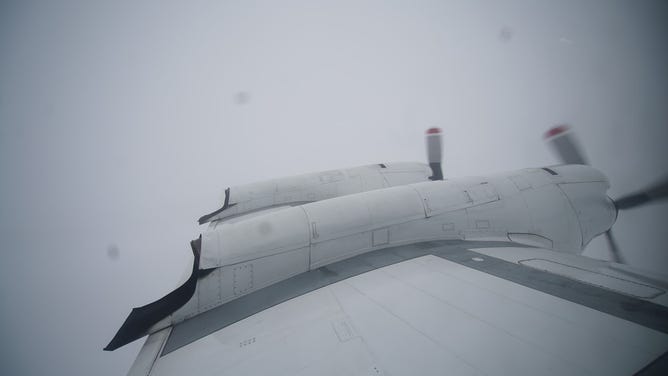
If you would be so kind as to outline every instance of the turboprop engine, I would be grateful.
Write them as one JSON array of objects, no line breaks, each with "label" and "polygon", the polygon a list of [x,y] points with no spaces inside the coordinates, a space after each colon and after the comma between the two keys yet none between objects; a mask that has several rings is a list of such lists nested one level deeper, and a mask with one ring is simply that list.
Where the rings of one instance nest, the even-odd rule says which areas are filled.
[{"label": "turboprop engine", "polygon": [[[341,189],[346,194],[305,203],[284,199],[278,209],[268,202],[262,204],[254,194],[248,193],[244,202],[256,202],[242,211],[245,215],[230,219],[225,211],[231,207],[230,191],[220,217],[196,240],[191,242],[194,258],[191,276],[183,285],[158,301],[133,310],[105,350],[113,350],[142,336],[176,324],[266,287],[284,282],[313,270],[368,252],[404,245],[436,240],[475,241],[497,241],[573,253],[580,252],[597,234],[608,233],[616,218],[618,210],[666,197],[665,183],[614,202],[605,194],[610,185],[605,176],[595,168],[580,163],[519,170],[483,177],[437,179],[440,165],[432,166],[432,180],[427,180],[428,167],[414,168],[415,176],[425,180],[417,183],[373,189],[355,193]],[[275,181],[264,191],[268,197],[277,190]],[[297,190],[305,193],[313,185],[303,184]],[[315,180],[314,175],[297,181]],[[254,213],[252,207],[264,211]],[[346,171],[342,176],[353,176]],[[256,192],[254,187],[246,192]]]},{"label": "turboprop engine", "polygon": [[298,205],[351,194],[423,181],[427,181],[431,171],[426,164],[414,162],[400,162],[398,163],[384,163],[345,169],[324,171],[274,179],[265,181],[230,187],[224,190],[223,204],[221,208],[209,214],[203,216],[197,221],[201,224],[212,222],[254,212]]},{"label": "turboprop engine", "polygon": [[419,183],[359,193],[289,208],[229,223],[223,222],[202,234],[201,243],[200,269],[209,270],[209,274],[200,280],[197,289],[220,292],[216,294],[196,294],[164,324],[170,325],[251,292],[295,275],[373,250],[433,240],[467,240],[512,242],[565,252],[580,252],[593,237],[608,230],[617,218],[614,203],[605,195],[609,185],[605,177],[597,170],[589,166],[567,165],[541,169],[527,169],[485,177]]},{"label": "turboprop engine", "polygon": [[198,219],[199,224],[229,219],[246,214],[278,209],[373,190],[432,180],[443,180],[443,175],[441,167],[442,155],[441,129],[431,127],[426,133],[428,166],[423,163],[411,162],[384,163],[337,170],[322,171],[230,187],[224,190],[221,208]]}]

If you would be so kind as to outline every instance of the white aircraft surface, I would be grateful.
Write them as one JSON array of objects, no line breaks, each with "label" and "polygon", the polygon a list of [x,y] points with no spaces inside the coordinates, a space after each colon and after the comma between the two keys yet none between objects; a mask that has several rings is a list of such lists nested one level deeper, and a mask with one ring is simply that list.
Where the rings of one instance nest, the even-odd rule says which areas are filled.
[{"label": "white aircraft surface", "polygon": [[[668,303],[666,278],[625,265],[610,231],[620,211],[667,197],[666,182],[615,200],[606,195],[610,183],[602,173],[588,165],[569,128],[563,125],[547,132],[548,142],[555,148],[563,164],[541,168],[530,168],[488,176],[442,180],[440,131],[434,127],[427,132],[428,165],[420,163],[389,163],[315,173],[226,188],[221,208],[199,219],[209,227],[192,243],[192,272],[180,287],[159,300],[133,310],[105,350],[112,350],[148,335],[128,375],[415,375],[474,374],[503,375],[619,375],[668,373]],[[601,233],[608,238],[614,262],[596,260],[579,255],[588,243]]]}]

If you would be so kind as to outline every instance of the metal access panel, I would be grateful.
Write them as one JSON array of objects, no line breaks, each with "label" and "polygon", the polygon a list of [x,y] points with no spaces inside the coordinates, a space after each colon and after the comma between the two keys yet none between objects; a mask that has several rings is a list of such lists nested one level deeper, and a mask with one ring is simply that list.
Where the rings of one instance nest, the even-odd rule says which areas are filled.
[{"label": "metal access panel", "polygon": [[381,229],[373,231],[372,236],[372,242],[374,247],[376,246],[387,245],[389,242],[389,229],[387,228],[383,228],[385,229]]},{"label": "metal access panel", "polygon": [[470,198],[462,188],[458,184],[448,181],[436,181],[432,182],[412,185],[417,192],[418,192],[422,199],[426,216],[431,217],[442,213],[455,211],[470,206]]},{"label": "metal access panel", "polygon": [[197,286],[198,302],[198,311],[201,312],[205,311],[221,303],[222,299],[221,286],[221,268],[216,268],[209,274],[199,279]]},{"label": "metal access panel", "polygon": [[521,175],[513,175],[515,176],[510,176],[509,178],[517,188],[520,191],[532,188],[531,185],[526,178]]},{"label": "metal access panel", "polygon": [[495,188],[492,184],[486,183],[481,184],[477,185],[466,188],[466,191],[474,205],[495,201],[499,200],[499,196]]},{"label": "metal access panel", "polygon": [[315,243],[311,245],[311,261],[310,268],[312,269],[354,256],[371,250],[372,246],[372,233],[369,231],[346,236],[321,242]]},{"label": "metal access panel", "polygon": [[233,291],[235,296],[243,294],[253,289],[253,263],[246,263],[233,268]]},{"label": "metal access panel", "polygon": [[330,171],[326,171],[319,174],[319,178],[320,182],[324,184],[337,182],[343,180],[345,177],[343,173],[343,172],[337,170],[334,170]]}]

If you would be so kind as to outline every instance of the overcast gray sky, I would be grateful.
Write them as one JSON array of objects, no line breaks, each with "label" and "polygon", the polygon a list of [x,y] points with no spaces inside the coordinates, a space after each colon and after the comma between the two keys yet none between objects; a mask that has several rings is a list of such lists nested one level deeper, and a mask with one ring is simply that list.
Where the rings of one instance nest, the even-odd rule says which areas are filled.
[{"label": "overcast gray sky", "polygon": [[[627,193],[668,173],[668,4],[664,1],[354,1],[154,1],[3,1],[0,5],[0,308],[0,374],[113,375],[125,374],[144,340],[110,353],[101,351],[133,307],[150,302],[170,291],[188,267],[189,243],[201,230],[194,220],[218,207],[221,193],[226,186],[304,172],[390,161],[425,161],[423,130],[434,125],[444,129],[445,174],[451,178],[556,163],[542,139],[543,132],[555,123],[568,122],[574,126],[593,164],[612,180],[611,198]],[[668,265],[668,207],[666,203],[621,214],[614,229],[630,265],[665,272]],[[600,238],[587,248],[586,255],[608,257]]]}]

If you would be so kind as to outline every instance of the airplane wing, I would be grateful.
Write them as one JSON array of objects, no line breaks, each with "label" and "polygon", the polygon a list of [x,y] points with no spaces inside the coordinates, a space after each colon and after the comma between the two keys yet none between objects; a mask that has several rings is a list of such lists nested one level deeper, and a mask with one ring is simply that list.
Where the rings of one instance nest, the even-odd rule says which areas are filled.
[{"label": "airplane wing", "polygon": [[[600,171],[585,165],[566,126],[549,132],[554,145],[576,164],[507,172],[486,177],[442,179],[439,153],[428,153],[432,177],[427,177],[426,165],[374,165],[348,171],[331,171],[253,184],[226,191],[223,208],[199,221],[212,223],[198,239],[191,242],[194,258],[192,274],[183,285],[159,300],[133,310],[105,350],[113,350],[148,334],[146,341],[130,371],[130,375],[234,374],[261,375],[395,375],[416,374],[587,375],[668,374],[668,305],[666,277],[647,275],[629,267],[576,255],[595,237],[604,233],[612,241],[610,230],[620,211],[666,197],[666,182],[615,201],[607,196],[609,181]],[[440,150],[440,131],[428,131],[428,149]]]},{"label": "airplane wing", "polygon": [[592,375],[666,374],[668,368],[668,298],[665,293],[666,284],[657,277],[643,278],[614,264],[580,256],[498,242],[432,241],[369,252],[297,275],[239,298],[149,335],[128,375],[331,375],[482,374],[525,375]]}]

